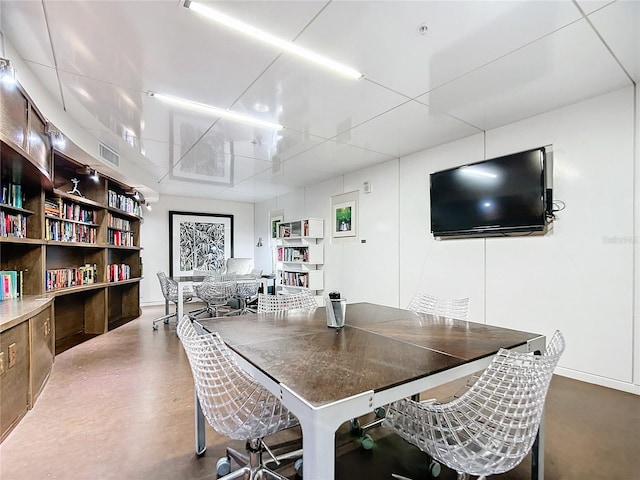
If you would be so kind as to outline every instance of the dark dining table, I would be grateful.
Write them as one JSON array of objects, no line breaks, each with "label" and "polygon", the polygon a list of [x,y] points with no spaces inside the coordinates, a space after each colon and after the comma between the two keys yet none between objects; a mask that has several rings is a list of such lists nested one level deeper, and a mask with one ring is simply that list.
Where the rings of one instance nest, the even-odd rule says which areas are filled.
[{"label": "dark dining table", "polygon": [[[329,480],[334,478],[335,460],[335,432],[342,423],[371,412],[376,408],[471,374],[485,368],[501,347],[529,353],[544,350],[546,340],[543,335],[483,324],[417,313],[402,309],[368,303],[347,304],[344,328],[336,329],[327,327],[325,308],[216,318],[197,321],[205,331],[218,332],[224,341],[235,353],[239,364],[267,389],[279,397],[284,405],[297,416],[303,432],[303,478],[310,480]],[[199,455],[205,451],[204,420],[196,397],[196,450]],[[533,454],[532,478],[543,480],[542,434]]]}]

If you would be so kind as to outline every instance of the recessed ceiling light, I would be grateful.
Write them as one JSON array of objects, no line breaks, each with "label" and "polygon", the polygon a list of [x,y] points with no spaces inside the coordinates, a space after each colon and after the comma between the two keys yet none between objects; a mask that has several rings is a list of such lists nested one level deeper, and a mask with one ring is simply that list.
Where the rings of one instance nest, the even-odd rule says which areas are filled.
[{"label": "recessed ceiling light", "polygon": [[167,103],[175,105],[209,115],[223,118],[238,122],[275,130],[282,130],[283,125],[258,119],[217,107],[172,96],[153,92],[148,92],[149,96],[158,99]]},{"label": "recessed ceiling light", "polygon": [[258,112],[263,113],[269,112],[269,107],[267,104],[259,103],[259,102],[254,105],[254,110]]},{"label": "recessed ceiling light", "polygon": [[215,22],[223,25],[256,39],[290,53],[294,54],[331,70],[347,78],[357,80],[363,78],[363,74],[357,70],[288,41],[284,40],[273,35],[220,12],[195,1],[185,0],[184,6],[202,15]]}]

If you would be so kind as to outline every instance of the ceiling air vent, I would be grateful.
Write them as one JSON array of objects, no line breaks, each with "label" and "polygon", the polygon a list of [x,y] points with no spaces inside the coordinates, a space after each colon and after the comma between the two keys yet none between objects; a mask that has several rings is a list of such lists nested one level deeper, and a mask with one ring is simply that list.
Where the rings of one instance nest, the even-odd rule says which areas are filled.
[{"label": "ceiling air vent", "polygon": [[120,158],[119,154],[114,150],[108,147],[102,143],[99,143],[99,153],[102,158],[115,166],[119,166]]}]

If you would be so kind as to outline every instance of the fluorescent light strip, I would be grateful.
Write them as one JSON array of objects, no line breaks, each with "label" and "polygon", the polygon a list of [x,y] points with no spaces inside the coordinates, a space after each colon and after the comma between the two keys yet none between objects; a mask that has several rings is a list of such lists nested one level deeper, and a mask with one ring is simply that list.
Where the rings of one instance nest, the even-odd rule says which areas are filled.
[{"label": "fluorescent light strip", "polygon": [[148,92],[148,95],[163,101],[167,103],[197,111],[208,115],[225,118],[230,120],[265,128],[276,130],[280,130],[284,128],[281,124],[265,121],[216,107],[180,98],[154,92]]},{"label": "fluorescent light strip", "polygon": [[361,79],[364,75],[360,72],[350,67],[323,56],[266,32],[203,5],[197,2],[186,0],[184,6],[216,22],[261,41],[325,67],[336,72],[347,78],[356,80]]}]

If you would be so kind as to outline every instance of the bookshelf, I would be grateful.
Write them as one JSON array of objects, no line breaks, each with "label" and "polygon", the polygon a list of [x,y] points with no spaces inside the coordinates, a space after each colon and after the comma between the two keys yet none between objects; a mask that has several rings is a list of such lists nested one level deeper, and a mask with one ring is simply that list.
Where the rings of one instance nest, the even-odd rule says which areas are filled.
[{"label": "bookshelf", "polygon": [[279,224],[276,246],[276,282],[281,293],[295,293],[301,290],[308,290],[318,297],[319,303],[322,304],[322,291],[324,287],[324,274],[323,270],[324,256],[324,249],[322,243],[324,236],[323,220],[310,218]]},{"label": "bookshelf", "polygon": [[86,166],[66,153],[82,151],[67,140],[67,147],[54,148],[47,132],[47,122],[20,85],[11,86],[0,82],[0,386],[8,394],[1,397],[0,439],[5,437],[34,403],[46,383],[55,355],[96,335],[102,334],[140,316],[139,285],[142,273],[140,254],[141,199],[130,187],[106,176],[92,177]]}]

